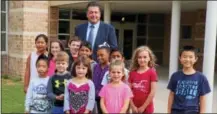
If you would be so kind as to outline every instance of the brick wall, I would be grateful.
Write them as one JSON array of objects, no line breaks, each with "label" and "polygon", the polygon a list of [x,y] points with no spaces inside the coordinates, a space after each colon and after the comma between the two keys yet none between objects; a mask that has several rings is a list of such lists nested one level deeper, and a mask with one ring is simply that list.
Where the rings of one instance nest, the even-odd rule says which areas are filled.
[{"label": "brick wall", "polygon": [[26,59],[31,52],[35,50],[35,45],[34,40],[37,35],[41,33],[46,34],[48,34],[48,10],[49,4],[48,6],[48,1],[10,1],[9,6],[9,25],[8,46],[8,74],[11,76],[21,76],[22,79],[25,71],[25,69]]},{"label": "brick wall", "polygon": [[1,73],[0,71],[1,75],[5,75],[8,74],[8,56],[6,55],[1,55]]}]

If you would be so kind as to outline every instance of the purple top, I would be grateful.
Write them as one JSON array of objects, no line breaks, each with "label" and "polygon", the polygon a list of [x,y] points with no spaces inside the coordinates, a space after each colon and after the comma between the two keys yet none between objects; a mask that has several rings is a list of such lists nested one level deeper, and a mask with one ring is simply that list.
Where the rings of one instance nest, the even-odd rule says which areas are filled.
[{"label": "purple top", "polygon": [[97,63],[94,68],[93,73],[93,82],[95,86],[96,96],[96,98],[100,98],[98,95],[99,92],[103,86],[101,83],[104,75],[106,71],[108,71],[109,66],[108,65],[103,68],[105,69],[102,69],[100,64],[98,63]]}]

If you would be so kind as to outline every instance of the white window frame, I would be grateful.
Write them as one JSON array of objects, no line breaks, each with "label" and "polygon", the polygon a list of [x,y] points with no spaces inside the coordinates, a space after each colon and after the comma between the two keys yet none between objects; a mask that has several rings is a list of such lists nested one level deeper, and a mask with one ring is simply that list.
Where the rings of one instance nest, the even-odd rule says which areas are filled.
[{"label": "white window frame", "polygon": [[1,51],[1,55],[7,55],[8,53],[8,1],[5,0],[5,3],[6,7],[5,5],[6,10],[5,11],[1,11],[1,13],[5,13],[6,15],[6,24],[5,28],[6,26],[6,31],[1,31],[1,34],[4,33],[6,34],[6,40],[5,38],[6,42],[5,41],[6,45],[6,48],[5,46],[6,50],[5,51]]}]

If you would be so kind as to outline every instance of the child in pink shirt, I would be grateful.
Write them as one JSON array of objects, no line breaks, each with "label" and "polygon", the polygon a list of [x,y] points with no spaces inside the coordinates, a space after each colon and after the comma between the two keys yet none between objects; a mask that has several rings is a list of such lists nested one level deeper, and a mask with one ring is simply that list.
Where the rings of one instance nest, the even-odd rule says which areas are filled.
[{"label": "child in pink shirt", "polygon": [[131,90],[128,85],[122,82],[122,78],[124,75],[124,64],[122,61],[118,60],[111,62],[109,69],[109,74],[111,78],[111,82],[103,87],[100,92],[99,95],[101,97],[100,101],[100,105],[103,112],[104,113],[126,113],[128,109],[129,106],[130,100],[133,96]]},{"label": "child in pink shirt", "polygon": [[56,68],[55,59],[58,52],[63,51],[64,51],[64,48],[62,43],[58,40],[53,40],[55,41],[51,41],[49,51],[48,59],[49,65],[48,72],[48,76],[53,76],[55,72]]}]

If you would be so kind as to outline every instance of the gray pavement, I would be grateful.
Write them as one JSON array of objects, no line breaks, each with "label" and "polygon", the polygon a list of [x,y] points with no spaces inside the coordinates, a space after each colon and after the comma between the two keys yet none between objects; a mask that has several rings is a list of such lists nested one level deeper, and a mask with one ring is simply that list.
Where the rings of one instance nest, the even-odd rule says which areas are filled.
[{"label": "gray pavement", "polygon": [[[158,67],[157,69],[159,80],[158,84],[157,85],[157,89],[156,94],[154,100],[155,108],[155,112],[158,113],[166,113],[167,111],[167,104],[169,91],[166,89],[168,82],[168,75],[169,69],[166,67]],[[217,103],[217,78],[215,78],[214,84],[215,83],[214,89],[213,93],[214,91],[213,100],[213,113],[217,113],[217,107],[216,109]],[[217,74],[216,72],[214,77],[216,77],[217,76]]]}]

